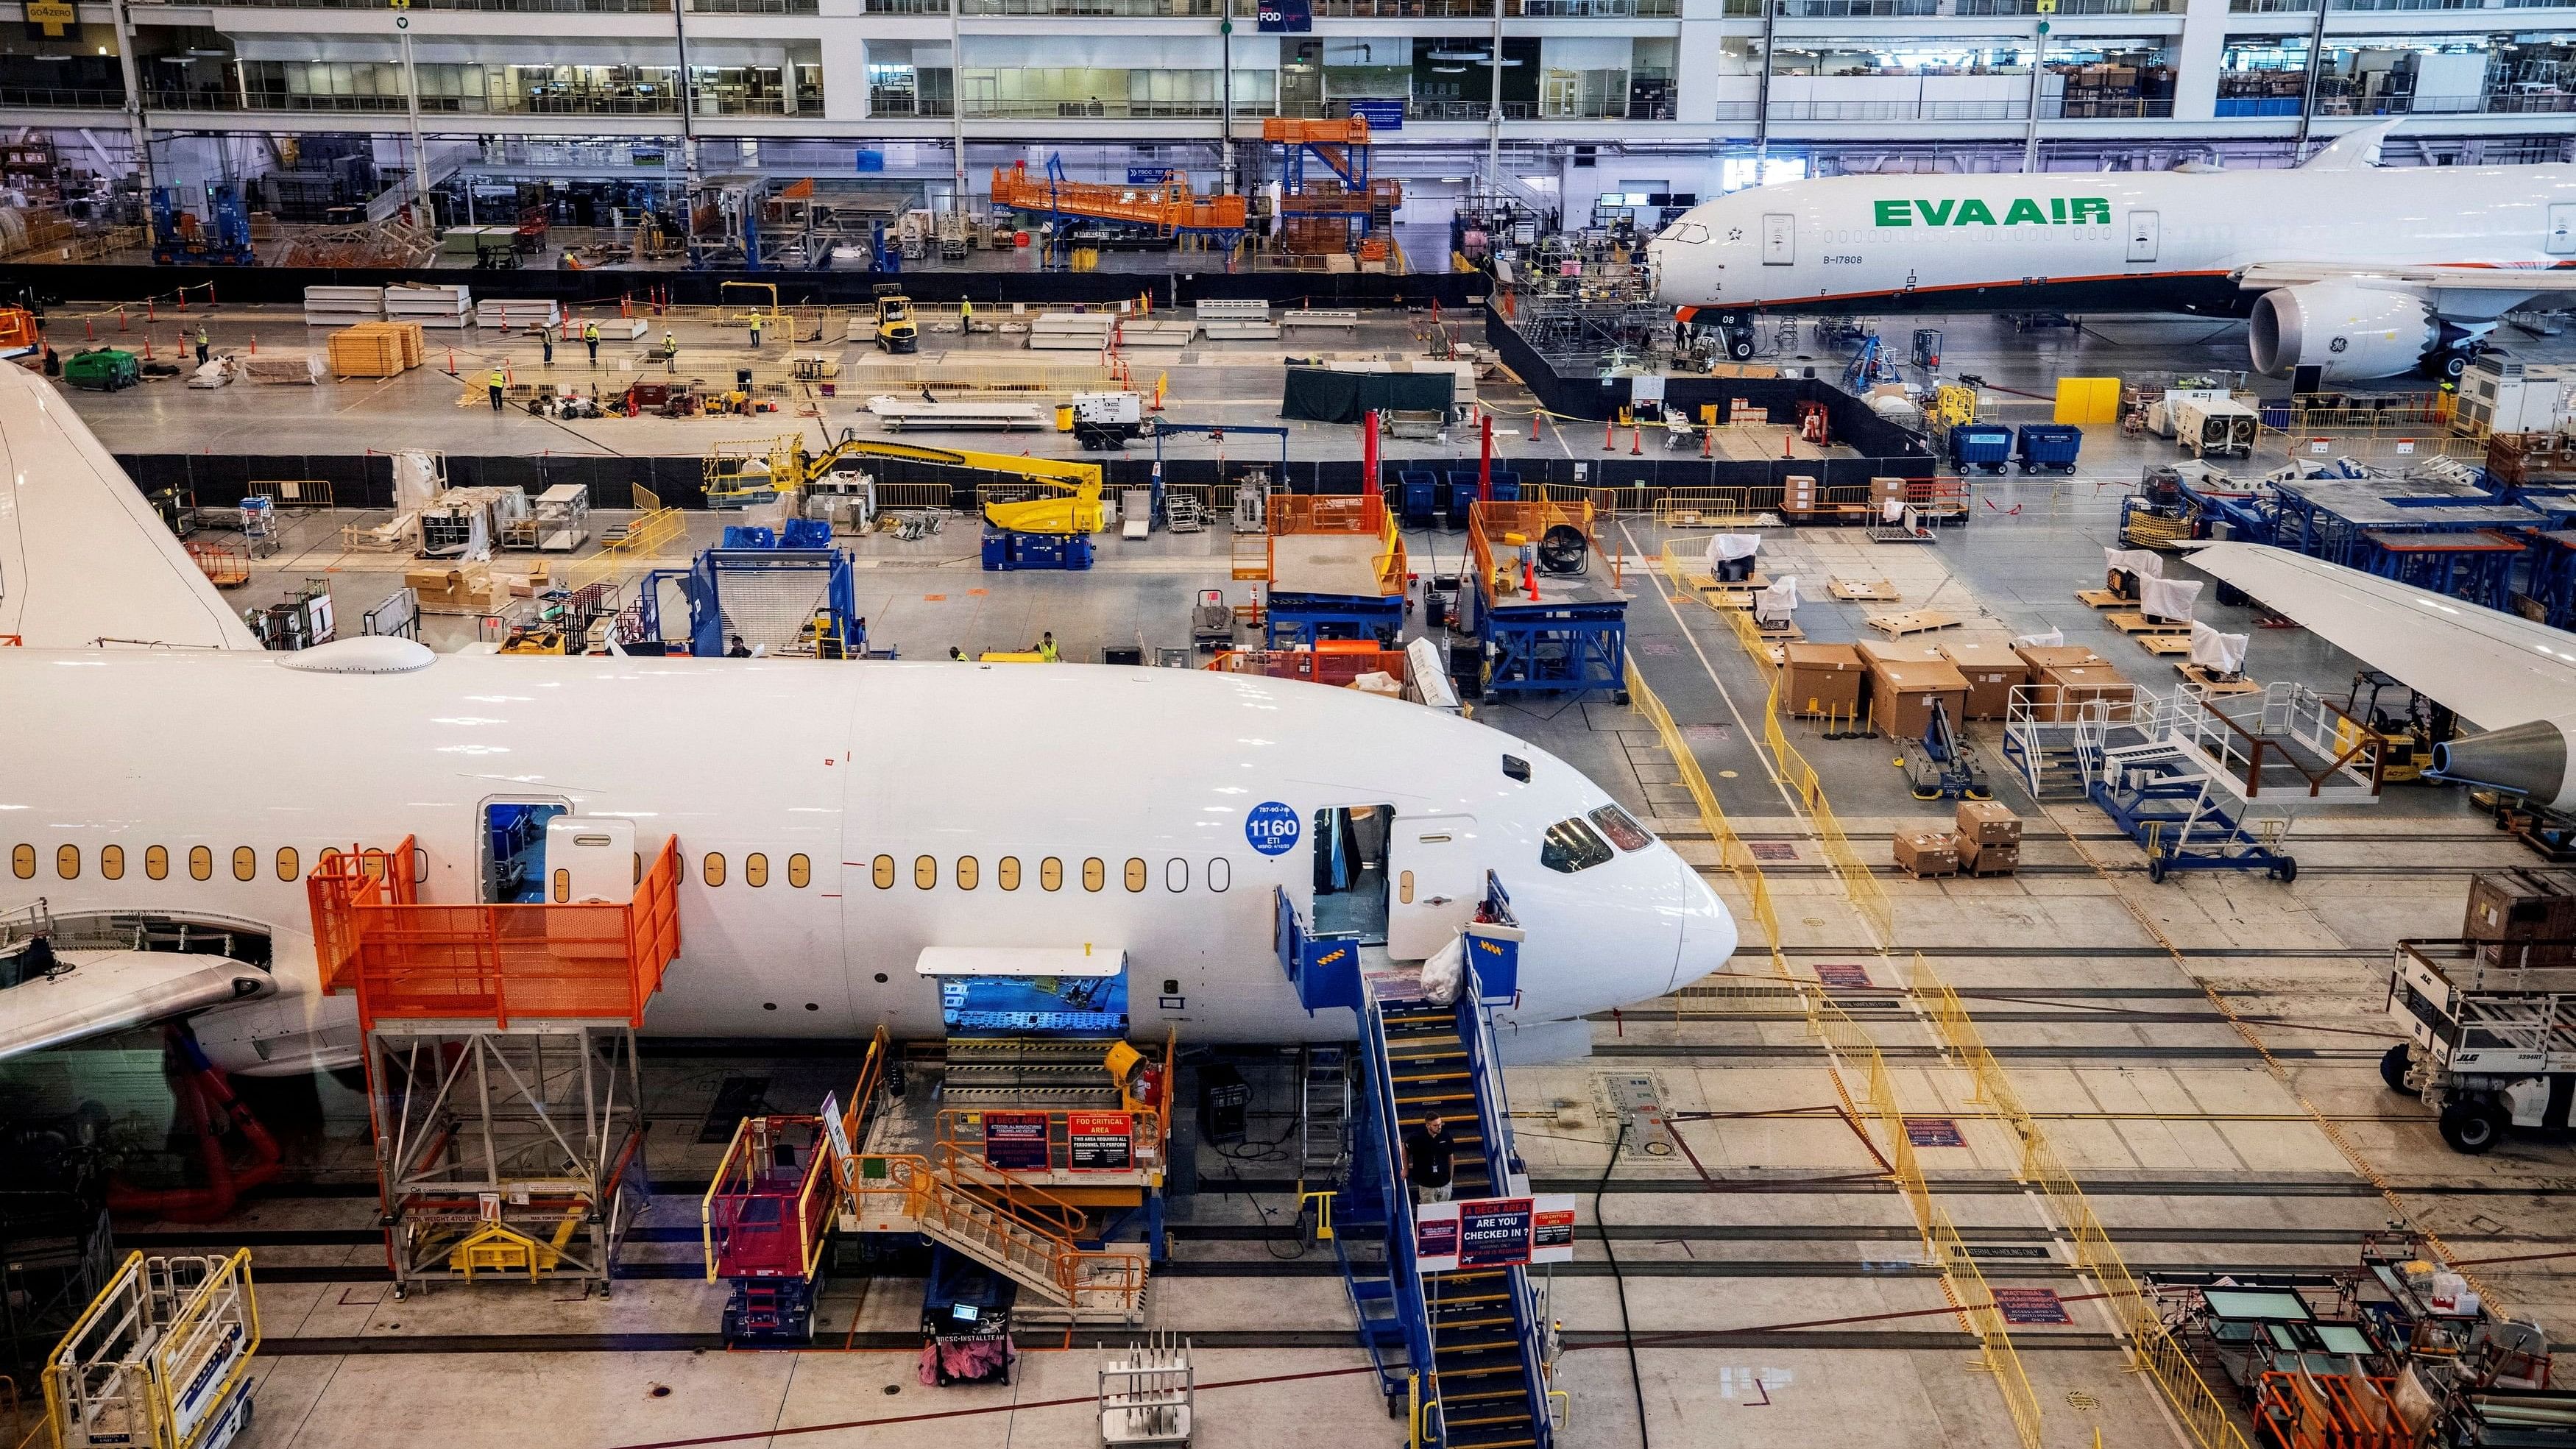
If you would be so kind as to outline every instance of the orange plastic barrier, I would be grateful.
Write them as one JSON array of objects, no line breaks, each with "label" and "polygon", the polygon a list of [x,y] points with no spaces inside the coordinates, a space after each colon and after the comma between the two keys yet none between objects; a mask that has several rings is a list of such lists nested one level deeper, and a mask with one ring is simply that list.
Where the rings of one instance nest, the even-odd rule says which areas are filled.
[{"label": "orange plastic barrier", "polygon": [[1243,230],[1246,225],[1246,200],[1240,195],[1195,196],[1186,180],[1138,186],[1048,180],[1045,176],[1031,177],[1022,163],[993,172],[991,195],[995,207],[1059,212],[1170,230]]},{"label": "orange plastic barrier", "polygon": [[324,988],[355,991],[364,1030],[383,1019],[490,1020],[505,1028],[513,1018],[622,1019],[636,1027],[680,944],[675,892],[680,868],[675,837],[666,840],[630,902],[618,904],[424,905],[413,899],[414,845],[409,839],[394,850],[330,855],[307,879]]},{"label": "orange plastic barrier", "polygon": [[1262,675],[1273,678],[1302,680],[1337,687],[1347,686],[1362,673],[1383,672],[1402,682],[1407,676],[1407,656],[1401,651],[1364,649],[1345,651],[1231,651],[1221,654],[1206,667],[1209,671]]}]

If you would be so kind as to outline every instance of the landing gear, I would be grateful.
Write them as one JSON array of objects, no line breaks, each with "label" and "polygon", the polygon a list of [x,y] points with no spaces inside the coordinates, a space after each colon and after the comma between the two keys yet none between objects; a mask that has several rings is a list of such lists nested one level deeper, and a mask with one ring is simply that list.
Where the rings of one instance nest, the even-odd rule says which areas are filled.
[{"label": "landing gear", "polygon": [[2427,354],[2421,366],[2422,371],[2437,382],[2444,382],[2456,385],[2463,377],[2466,369],[2486,349],[2484,342],[2470,341],[2447,347],[2439,348]]},{"label": "landing gear", "polygon": [[2457,1100],[2444,1107],[2439,1120],[2439,1131],[2447,1144],[2460,1154],[2477,1155],[2490,1151],[2502,1141],[2510,1121],[2502,1105],[2489,1097],[2473,1097]]}]

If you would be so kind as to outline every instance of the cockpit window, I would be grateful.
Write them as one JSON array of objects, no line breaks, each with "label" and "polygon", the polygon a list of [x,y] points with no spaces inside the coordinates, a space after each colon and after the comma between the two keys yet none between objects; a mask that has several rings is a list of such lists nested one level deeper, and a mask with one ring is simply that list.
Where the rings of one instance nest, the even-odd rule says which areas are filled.
[{"label": "cockpit window", "polygon": [[1580,819],[1569,819],[1550,826],[1545,833],[1541,858],[1542,865],[1550,870],[1570,874],[1607,862],[1615,857],[1611,848]]},{"label": "cockpit window", "polygon": [[1508,778],[1525,783],[1531,779],[1531,767],[1526,759],[1505,753],[1502,757],[1503,772]]},{"label": "cockpit window", "polygon": [[1615,845],[1624,853],[1646,849],[1652,842],[1652,836],[1630,816],[1615,805],[1605,805],[1588,812],[1588,819]]},{"label": "cockpit window", "polygon": [[1678,243],[1695,245],[1708,241],[1709,233],[1705,227],[1695,223],[1679,222],[1665,229],[1662,238]]}]

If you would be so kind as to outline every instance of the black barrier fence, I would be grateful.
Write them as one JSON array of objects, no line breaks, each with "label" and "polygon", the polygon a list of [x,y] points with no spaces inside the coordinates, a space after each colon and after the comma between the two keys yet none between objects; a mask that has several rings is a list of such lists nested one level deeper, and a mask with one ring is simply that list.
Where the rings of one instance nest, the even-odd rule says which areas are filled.
[{"label": "black barrier fence", "polygon": [[745,270],[660,271],[621,269],[474,271],[457,269],[229,268],[91,265],[28,266],[0,267],[0,296],[14,297],[27,288],[47,307],[72,302],[138,303],[188,290],[191,310],[205,305],[209,286],[216,304],[301,304],[307,286],[467,285],[476,297],[554,299],[571,304],[600,305],[655,297],[680,305],[716,305],[726,282],[776,285],[781,304],[792,307],[869,305],[878,283],[899,283],[908,296],[923,304],[1112,304],[1150,293],[1154,306],[1185,306],[1200,300],[1264,300],[1274,305],[1340,308],[1462,307],[1484,298],[1490,279],[1472,272],[1399,275],[1245,271],[1155,272],[924,271],[892,275],[867,271]]},{"label": "black barrier fence", "polygon": [[[1516,475],[1523,488],[1622,490],[1621,506],[1642,509],[1655,492],[1776,489],[1790,476],[1812,477],[1827,486],[1862,486],[1875,476],[1934,477],[1929,457],[1733,462],[1687,457],[1631,456],[1624,452],[1596,457],[1497,457],[1495,469]],[[310,479],[328,484],[331,503],[344,508],[390,509],[394,497],[390,455],[251,454],[116,454],[118,462],[145,492],[179,488],[205,507],[227,506],[251,492],[251,484]],[[532,494],[563,484],[585,485],[596,509],[636,508],[639,485],[666,507],[704,509],[704,462],[699,456],[583,455],[448,455],[444,459],[450,487],[515,487]],[[1222,487],[1239,483],[1256,468],[1293,493],[1354,494],[1361,491],[1363,466],[1356,460],[1293,460],[1282,469],[1277,460],[1166,459],[1162,469],[1167,484],[1190,487]],[[881,458],[867,465],[882,484],[947,486],[951,507],[971,512],[979,484],[1009,483],[1006,477]],[[1392,490],[1406,470],[1430,471],[1445,483],[1453,475],[1474,476],[1477,459],[1446,456],[1385,458],[1381,486]],[[1147,487],[1154,472],[1150,457],[1101,459],[1107,489]]]}]

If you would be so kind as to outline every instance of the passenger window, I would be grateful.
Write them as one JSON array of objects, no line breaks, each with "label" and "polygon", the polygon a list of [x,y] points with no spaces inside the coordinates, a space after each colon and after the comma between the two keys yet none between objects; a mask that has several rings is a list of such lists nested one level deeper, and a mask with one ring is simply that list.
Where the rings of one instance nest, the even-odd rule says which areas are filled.
[{"label": "passenger window", "polygon": [[1060,858],[1048,857],[1041,860],[1039,878],[1042,889],[1051,892],[1060,890],[1063,883],[1063,866]]},{"label": "passenger window", "polygon": [[1604,863],[1613,858],[1613,851],[1580,819],[1569,819],[1550,826],[1545,835],[1542,849],[1541,864],[1550,870],[1570,874]]},{"label": "passenger window", "polygon": [[976,889],[980,879],[980,868],[977,859],[971,856],[961,856],[956,862],[954,876],[957,889],[970,891]]},{"label": "passenger window", "polygon": [[1021,864],[1017,857],[1005,856],[997,860],[997,883],[1003,891],[1016,891],[1021,886]]},{"label": "passenger window", "polygon": [[12,872],[19,879],[32,879],[36,871],[36,851],[32,845],[18,844],[12,850]]},{"label": "passenger window", "polygon": [[81,870],[81,853],[78,845],[66,844],[57,848],[56,865],[58,877],[65,880],[77,879]]},{"label": "passenger window", "polygon": [[757,888],[767,884],[769,874],[767,857],[764,853],[754,852],[746,855],[744,866],[744,878],[747,885]]},{"label": "passenger window", "polygon": [[124,874],[125,859],[122,847],[115,845],[102,846],[99,858],[99,867],[104,878],[110,880],[120,880]]},{"label": "passenger window", "polygon": [[1652,842],[1652,836],[1630,816],[1616,805],[1604,805],[1589,812],[1587,818],[1622,852],[1633,852],[1647,848]]},{"label": "passenger window", "polygon": [[914,881],[917,888],[924,890],[935,889],[938,881],[938,869],[935,857],[923,855],[916,858],[914,870]]},{"label": "passenger window", "polygon": [[810,858],[801,852],[790,856],[787,865],[787,879],[792,888],[803,889],[810,884]]},{"label": "passenger window", "polygon": [[190,848],[189,857],[189,870],[192,878],[201,882],[210,879],[212,871],[212,858],[210,848],[202,846]]},{"label": "passenger window", "polygon": [[1147,882],[1147,869],[1146,862],[1140,858],[1130,858],[1125,863],[1123,871],[1124,887],[1131,892],[1140,892],[1145,889]]},{"label": "passenger window", "polygon": [[1213,892],[1221,893],[1227,890],[1230,884],[1230,861],[1223,857],[1211,858],[1208,863],[1206,877],[1209,889]]},{"label": "passenger window", "polygon": [[895,882],[895,861],[890,855],[881,854],[875,856],[871,864],[871,876],[874,886],[879,889],[891,889]]},{"label": "passenger window", "polygon": [[1085,890],[1096,892],[1102,889],[1105,882],[1105,862],[1099,858],[1085,858],[1082,869],[1082,880]]},{"label": "passenger window", "polygon": [[726,881],[726,861],[721,853],[709,852],[702,859],[702,876],[704,884],[710,887],[721,887]]},{"label": "passenger window", "polygon": [[1399,871],[1398,882],[1398,901],[1403,904],[1412,904],[1414,899],[1414,873],[1410,870]]},{"label": "passenger window", "polygon": [[257,861],[255,849],[247,846],[236,847],[232,855],[232,871],[238,881],[247,882],[255,879],[257,871]]},{"label": "passenger window", "polygon": [[296,881],[300,876],[300,853],[294,847],[280,847],[276,853],[275,864],[277,879],[286,882]]},{"label": "passenger window", "polygon": [[570,884],[569,879],[569,869],[557,868],[552,873],[552,900],[557,903],[567,903],[569,899]]},{"label": "passenger window", "polygon": [[147,848],[144,858],[145,873],[149,879],[156,881],[165,879],[168,873],[169,863],[168,853],[165,847],[155,845]]},{"label": "passenger window", "polygon": [[1189,868],[1186,860],[1175,858],[1167,861],[1166,872],[1166,886],[1168,891],[1176,893],[1185,892],[1188,887]]}]

